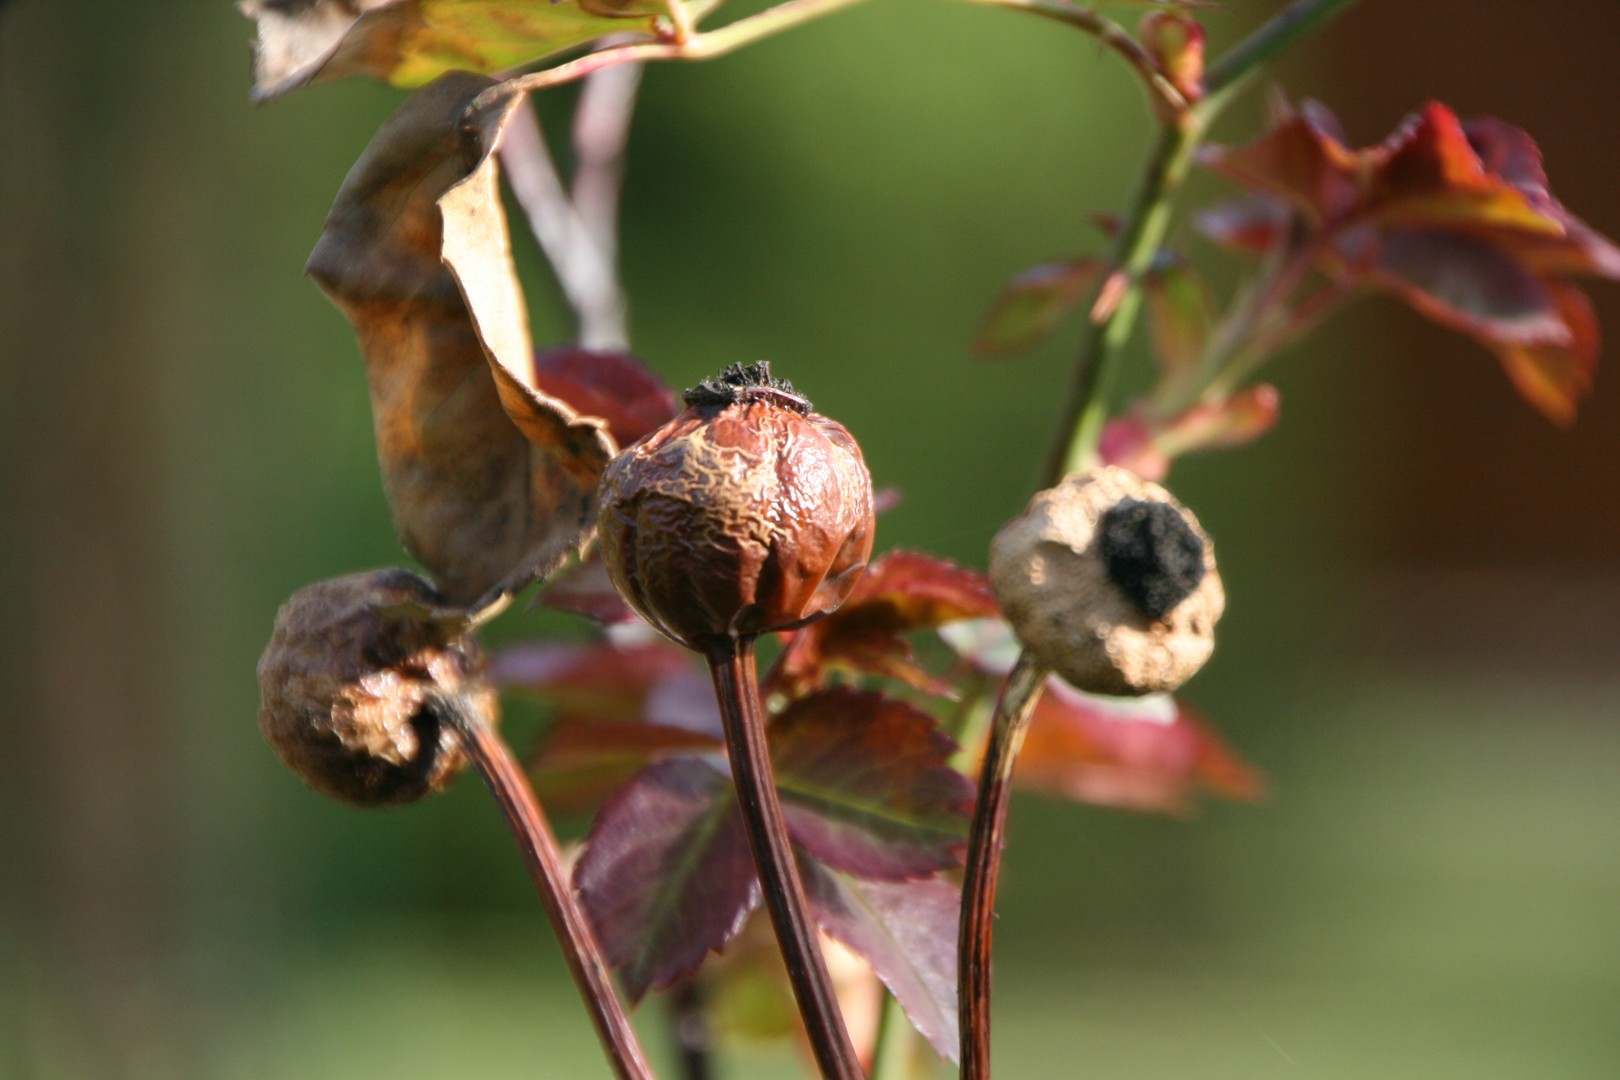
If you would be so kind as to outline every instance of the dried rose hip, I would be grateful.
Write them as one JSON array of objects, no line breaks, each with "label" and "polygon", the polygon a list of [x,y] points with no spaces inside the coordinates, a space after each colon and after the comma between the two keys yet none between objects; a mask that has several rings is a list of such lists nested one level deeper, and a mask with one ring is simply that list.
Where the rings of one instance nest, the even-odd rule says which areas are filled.
[{"label": "dried rose hip", "polygon": [[408,570],[383,570],[320,582],[300,590],[279,610],[272,637],[257,667],[261,690],[260,731],[285,764],[316,791],[356,806],[387,806],[411,802],[444,788],[466,762],[446,710],[468,710],[493,723],[499,708],[494,690],[484,680],[485,657],[473,636],[451,636],[433,623],[387,614],[389,608],[436,605],[442,601],[433,586]]},{"label": "dried rose hip", "polygon": [[794,628],[833,610],[844,600],[868,562],[873,544],[874,516],[871,481],[857,444],[841,425],[811,411],[810,403],[762,364],[736,365],[684,394],[688,409],[617,457],[607,468],[600,487],[600,537],[605,565],[625,600],[662,633],[703,653],[765,632]]},{"label": "dried rose hip", "polygon": [[1058,486],[1036,494],[1024,513],[1001,530],[991,547],[990,572],[994,593],[1025,648],[1079,689],[1107,695],[1139,695],[1175,689],[1201,667],[1213,651],[1213,626],[1223,611],[1225,598],[1210,541],[1191,514],[1163,489],[1113,465],[1067,476]]}]

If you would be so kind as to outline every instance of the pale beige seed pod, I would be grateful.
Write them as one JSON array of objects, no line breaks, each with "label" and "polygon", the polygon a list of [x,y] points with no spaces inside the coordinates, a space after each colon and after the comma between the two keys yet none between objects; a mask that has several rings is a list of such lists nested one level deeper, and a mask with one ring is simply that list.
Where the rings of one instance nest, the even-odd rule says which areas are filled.
[{"label": "pale beige seed pod", "polygon": [[1079,689],[1097,694],[1132,696],[1174,690],[1194,674],[1210,656],[1214,646],[1213,630],[1226,602],[1210,541],[1194,517],[1164,489],[1118,467],[1104,466],[1068,476],[1057,486],[1037,494],[1022,515],[1005,526],[991,544],[990,575],[996,597],[1022,644],[1033,656]]},{"label": "pale beige seed pod", "polygon": [[451,721],[452,711],[468,711],[494,723],[499,712],[496,692],[484,681],[485,657],[475,638],[399,611],[437,607],[443,601],[430,582],[407,570],[382,570],[320,582],[300,590],[278,612],[272,637],[257,667],[261,690],[259,729],[285,765],[314,790],[355,806],[388,806],[411,802],[443,789],[466,763]]}]

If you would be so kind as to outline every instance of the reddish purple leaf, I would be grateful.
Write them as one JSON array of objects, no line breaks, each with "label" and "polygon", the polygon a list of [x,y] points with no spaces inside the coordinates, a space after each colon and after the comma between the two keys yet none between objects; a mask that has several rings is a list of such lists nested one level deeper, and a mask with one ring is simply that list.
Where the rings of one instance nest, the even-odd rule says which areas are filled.
[{"label": "reddish purple leaf", "polygon": [[873,692],[833,687],[792,703],[770,726],[771,752],[790,833],[803,849],[833,867],[869,879],[896,880],[918,877],[961,864],[974,794],[973,783],[946,764],[957,748],[929,715],[909,705]]},{"label": "reddish purple leaf", "polygon": [[774,674],[774,688],[794,696],[822,683],[829,667],[894,678],[929,693],[949,695],[953,688],[920,668],[905,635],[940,627],[954,621],[994,614],[998,611],[984,575],[919,552],[894,551],[873,562],[843,605],[832,614],[796,632]]},{"label": "reddish purple leaf", "polygon": [[864,958],[896,998],[914,1025],[944,1059],[955,1062],[958,1054],[957,975],[956,939],[960,908],[959,888],[936,877],[898,883],[863,881],[801,859],[807,896],[824,931]]},{"label": "reddish purple leaf", "polygon": [[761,897],[736,801],[727,778],[700,761],[688,757],[650,766],[601,809],[573,875],[576,887],[609,961],[619,972],[629,999],[636,1002],[650,989],[663,988],[696,969],[710,951],[719,951],[738,930]]},{"label": "reddish purple leaf", "polygon": [[1520,345],[1568,344],[1571,334],[1563,321],[1547,282],[1526,270],[1520,262],[1486,241],[1466,234],[1437,230],[1393,229],[1383,232],[1376,259],[1376,278],[1405,298],[1413,307],[1434,320],[1490,341]]},{"label": "reddish purple leaf", "polygon": [[586,645],[571,643],[531,643],[508,648],[495,656],[489,675],[498,686],[531,692],[552,706],[558,719],[583,719],[597,721],[646,721],[720,738],[719,716],[707,678],[688,651],[660,638],[642,644],[619,646],[607,641]]},{"label": "reddish purple leaf", "polygon": [[1102,698],[1082,693],[1053,677],[1038,704],[1016,766],[1015,779],[1019,784],[1084,803],[1185,816],[1193,810],[1193,796],[1205,792],[1250,803],[1261,798],[1264,786],[1257,772],[1230,751],[1198,713],[1166,694],[1136,699]]},{"label": "reddish purple leaf", "polygon": [[576,346],[561,346],[537,352],[535,359],[535,378],[540,390],[563,401],[583,415],[605,419],[618,446],[624,449],[673,417],[680,410],[675,393],[639,361],[623,352],[587,349]]},{"label": "reddish purple leaf", "polygon": [[675,756],[709,753],[724,754],[723,745],[710,735],[660,724],[574,718],[561,720],[548,727],[528,761],[528,771],[539,797],[550,810],[559,813],[581,813],[593,810],[649,763]]},{"label": "reddish purple leaf", "polygon": [[1550,283],[1564,323],[1571,329],[1571,341],[1566,345],[1520,346],[1510,345],[1497,347],[1497,355],[1511,381],[1521,396],[1555,424],[1566,428],[1574,423],[1577,403],[1591,391],[1600,344],[1598,324],[1589,300],[1579,289],[1564,282]]},{"label": "reddish purple leaf", "polygon": [[1027,351],[1044,341],[1064,318],[1076,309],[1101,278],[1107,266],[1103,260],[1093,258],[1038,266],[1021,273],[1008,284],[989,310],[973,344],[974,351],[982,355],[1001,356]]},{"label": "reddish purple leaf", "polygon": [[548,580],[536,602],[537,606],[583,615],[605,626],[638,621],[639,617],[623,600],[613,585],[599,556],[593,553],[591,557]]},{"label": "reddish purple leaf", "polygon": [[1273,250],[1287,238],[1291,215],[1285,206],[1270,197],[1250,196],[1225,202],[1200,212],[1195,217],[1195,223],[1200,233],[1212,241],[1231,250],[1253,254],[1264,254]]},{"label": "reddish purple leaf", "polygon": [[[1285,109],[1271,132],[1243,148],[1209,148],[1203,158],[1211,167],[1301,215],[1292,224],[1306,229],[1299,241],[1318,254],[1318,268],[1345,283],[1370,283],[1397,294],[1426,316],[1469,333],[1496,352],[1519,394],[1556,423],[1570,423],[1579,400],[1589,391],[1598,348],[1597,329],[1584,296],[1563,282],[1566,275],[1593,274],[1620,279],[1620,249],[1572,215],[1550,194],[1538,149],[1526,133],[1493,118],[1462,122],[1448,106],[1430,101],[1378,146],[1351,151],[1325,108]],[[1221,208],[1203,219],[1204,231],[1221,242],[1251,250],[1270,250],[1284,235],[1267,236],[1264,218],[1251,206]]]}]

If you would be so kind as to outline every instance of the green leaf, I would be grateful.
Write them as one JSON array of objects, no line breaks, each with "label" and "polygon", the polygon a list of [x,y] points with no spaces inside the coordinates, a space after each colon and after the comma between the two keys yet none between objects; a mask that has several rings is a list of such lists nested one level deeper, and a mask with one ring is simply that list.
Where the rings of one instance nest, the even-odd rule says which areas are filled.
[{"label": "green leaf", "polygon": [[[370,75],[400,87],[422,86],[451,69],[489,74],[538,61],[605,36],[629,32],[653,36],[655,19],[669,10],[666,0],[539,0],[243,0],[238,9],[256,23],[254,100],[265,101],[302,86],[354,75]],[[686,5],[694,20],[712,10],[717,0]]]},{"label": "green leaf", "polygon": [[1106,268],[1104,260],[1090,258],[1067,262],[1043,265],[1026,270],[1011,281],[992,305],[973,343],[974,350],[981,355],[1006,355],[1027,351],[1044,341],[1065,317],[1076,309],[1101,278]]}]

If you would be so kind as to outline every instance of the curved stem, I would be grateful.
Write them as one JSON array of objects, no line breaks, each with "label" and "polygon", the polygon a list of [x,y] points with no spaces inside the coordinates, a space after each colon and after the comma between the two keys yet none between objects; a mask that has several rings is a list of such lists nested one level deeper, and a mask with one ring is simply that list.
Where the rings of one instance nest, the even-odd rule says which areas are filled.
[{"label": "curved stem", "polygon": [[499,735],[473,711],[452,705],[444,710],[464,749],[493,796],[514,837],[614,1071],[619,1080],[656,1080],[615,989],[594,933],[573,892],[553,832],[523,770]]},{"label": "curved stem", "polygon": [[756,679],[753,638],[716,648],[707,656],[725,731],[728,754],[746,831],[773,926],[816,1061],[825,1080],[861,1080],[863,1074],[846,1029],[816,935],[774,782]]},{"label": "curved stem", "polygon": [[994,909],[1013,766],[1050,670],[1023,651],[1008,676],[998,703],[980,774],[978,796],[969,838],[958,943],[961,1080],[987,1080],[990,1075],[991,983],[991,959]]},{"label": "curved stem", "polygon": [[1145,49],[1118,23],[1068,0],[968,0],[983,5],[1025,11],[1075,27],[1095,37],[1103,46],[1112,50],[1130,66],[1148,92],[1157,112],[1163,115],[1174,115],[1189,107],[1186,98],[1163,73]]},{"label": "curved stem", "polygon": [[751,16],[746,16],[715,30],[692,34],[683,40],[651,42],[607,48],[556,66],[501,82],[480,93],[466,110],[470,116],[511,94],[538,90],[577,80],[598,70],[618,64],[635,61],[683,60],[694,61],[713,59],[796,26],[861,2],[863,0],[788,0]]}]

